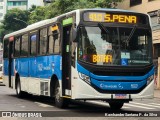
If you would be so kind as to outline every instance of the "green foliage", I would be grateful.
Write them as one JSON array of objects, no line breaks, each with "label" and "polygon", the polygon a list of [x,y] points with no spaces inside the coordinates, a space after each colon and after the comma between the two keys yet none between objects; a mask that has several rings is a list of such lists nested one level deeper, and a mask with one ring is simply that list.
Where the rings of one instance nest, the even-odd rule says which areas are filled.
[{"label": "green foliage", "polygon": [[9,10],[5,16],[3,22],[2,20],[2,24],[0,26],[0,36],[4,36],[4,34],[8,34],[9,33],[23,28],[27,26],[28,25],[24,22],[27,22],[28,18],[28,11],[24,11],[16,8],[16,9]]},{"label": "green foliage", "polygon": [[117,2],[121,2],[123,0],[52,0],[52,3],[48,6],[47,7],[47,11],[51,14],[46,14],[45,18],[51,18],[67,12],[77,9],[90,8],[112,8],[110,7],[115,8],[117,6]]},{"label": "green foliage", "polygon": [[[30,24],[43,20],[47,18],[45,18],[46,12],[46,7],[39,6],[30,11],[29,19],[28,23]],[[33,5],[33,7],[34,7],[34,6]]]},{"label": "green foliage", "polygon": [[115,3],[123,1],[121,0],[52,0],[52,3],[51,3],[46,6],[42,7],[33,5],[28,11],[17,9],[12,9],[8,11],[4,18],[4,22],[3,20],[1,25],[0,23],[0,37],[3,37],[4,35],[9,33],[26,27],[28,25],[25,23],[31,24],[45,19],[52,18],[59,15],[76,9],[91,8],[108,8],[112,7],[112,8],[116,7],[117,4]]},{"label": "green foliage", "polygon": [[115,8],[117,6],[117,2],[121,2],[123,0],[94,0],[96,1],[95,4],[97,7],[104,8],[112,8],[110,7]]},{"label": "green foliage", "polygon": [[27,26],[26,21],[27,23],[28,17],[28,11],[26,11],[15,8],[16,9],[12,9],[8,11],[4,18],[4,21],[2,23],[4,24],[4,28],[5,30],[14,31],[21,29]]},{"label": "green foliage", "polygon": [[27,26],[26,22],[28,21],[28,13],[29,15],[28,11],[26,11],[15,8],[16,9],[12,9],[8,11],[7,12],[7,13],[4,18],[4,20],[3,20],[1,25],[0,26],[0,35],[1,39],[2,39],[4,35],[14,31],[16,31],[23,28]]}]

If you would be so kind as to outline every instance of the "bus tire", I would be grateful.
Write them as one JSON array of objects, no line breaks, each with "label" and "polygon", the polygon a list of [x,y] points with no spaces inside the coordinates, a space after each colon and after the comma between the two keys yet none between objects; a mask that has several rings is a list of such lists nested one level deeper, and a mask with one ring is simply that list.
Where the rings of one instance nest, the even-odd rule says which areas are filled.
[{"label": "bus tire", "polygon": [[122,108],[124,103],[122,102],[109,102],[110,108],[113,109],[118,110]]},{"label": "bus tire", "polygon": [[16,93],[18,98],[22,98],[26,95],[23,95],[26,93],[22,91],[21,88],[20,78],[18,76],[16,84]]},{"label": "bus tire", "polygon": [[68,99],[64,98],[60,96],[60,93],[61,95],[60,90],[61,92],[58,80],[55,85],[55,92],[54,90],[55,94],[55,106],[59,108],[64,108],[68,107]]}]

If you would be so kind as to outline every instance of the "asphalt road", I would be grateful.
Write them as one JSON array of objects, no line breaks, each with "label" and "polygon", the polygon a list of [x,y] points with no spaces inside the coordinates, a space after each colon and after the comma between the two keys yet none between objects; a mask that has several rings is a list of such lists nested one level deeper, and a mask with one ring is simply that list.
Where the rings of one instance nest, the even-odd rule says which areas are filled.
[{"label": "asphalt road", "polygon": [[[2,84],[0,84],[0,112],[1,110],[0,116],[4,116],[0,118],[0,120],[3,119],[12,119],[4,115],[12,113],[11,114],[16,118],[11,118],[13,119],[11,120],[17,119],[15,120],[24,119],[28,119],[26,118],[21,118],[24,117],[31,117],[33,119],[38,119],[32,117],[34,116],[41,117],[42,115],[42,118],[38,118],[40,120],[43,119],[52,119],[54,118],[62,120],[69,120],[74,119],[79,120],[77,119],[98,120],[105,119],[118,120],[116,119],[122,120],[127,118],[129,120],[141,120],[146,119],[153,120],[157,119],[158,120],[160,117],[156,117],[156,115],[160,115],[160,100],[159,98],[149,99],[137,99],[125,104],[122,109],[118,111],[110,109],[109,105],[107,103],[100,101],[88,101],[84,102],[84,101],[77,102],[73,101],[71,105],[68,108],[64,109],[60,109],[54,106],[54,103],[52,99],[48,97],[36,96],[28,96],[22,99],[17,98],[15,90],[8,88]],[[8,113],[5,112],[10,112]]]}]

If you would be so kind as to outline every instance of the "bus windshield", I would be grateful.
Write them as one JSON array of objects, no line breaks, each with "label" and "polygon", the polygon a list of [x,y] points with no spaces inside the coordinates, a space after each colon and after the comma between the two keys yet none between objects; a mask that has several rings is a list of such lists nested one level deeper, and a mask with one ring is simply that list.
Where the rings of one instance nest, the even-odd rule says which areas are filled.
[{"label": "bus windshield", "polygon": [[79,35],[78,54],[78,59],[82,61],[87,62],[98,65],[122,65],[126,66],[131,65],[146,65],[151,63],[152,61],[152,46],[151,42],[152,38],[151,35],[151,31],[150,29],[134,27],[111,27],[100,25],[95,27],[85,26],[80,27]]}]

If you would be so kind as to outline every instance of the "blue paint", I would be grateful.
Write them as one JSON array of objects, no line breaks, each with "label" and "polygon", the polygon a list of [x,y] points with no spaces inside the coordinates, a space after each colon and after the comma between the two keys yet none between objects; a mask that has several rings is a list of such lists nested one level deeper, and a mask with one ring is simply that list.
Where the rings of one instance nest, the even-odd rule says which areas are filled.
[{"label": "blue paint", "polygon": [[122,58],[121,61],[121,65],[126,66],[128,65],[128,59]]},{"label": "blue paint", "polygon": [[[61,56],[59,55],[54,55],[52,56],[42,56],[26,58],[17,58],[13,59],[12,68],[12,75],[14,75],[13,72],[14,74],[14,69],[18,72],[21,77],[28,77],[41,78],[50,79],[54,73],[58,78],[60,81],[62,78],[62,70],[60,68],[60,64]],[[4,60],[4,75],[8,75],[8,60]]]},{"label": "blue paint", "polygon": [[8,75],[8,63],[9,63],[7,59],[4,59],[3,69],[4,75]]},{"label": "blue paint", "polygon": [[88,76],[90,76],[90,72],[83,67],[79,64],[77,62],[77,68],[78,72],[80,72]]},{"label": "blue paint", "polygon": [[136,90],[140,88],[146,84],[146,80],[143,80],[139,82],[119,82],[105,81],[99,81],[95,79],[91,78],[92,84],[93,84],[99,88],[103,90]]},{"label": "blue paint", "polygon": [[[9,60],[5,59],[4,60],[3,69],[4,75],[9,75],[8,64],[9,66]],[[14,66],[13,68],[14,65],[12,61],[11,67],[12,65],[11,70],[11,74],[13,77],[14,73]]]},{"label": "blue paint", "polygon": [[[78,63],[77,66],[78,71],[89,76],[91,80],[91,84],[99,88],[99,89],[106,90],[137,90],[144,86],[145,85],[146,85],[148,77],[154,74],[154,68],[148,72],[148,73],[143,76],[104,76],[96,75],[92,73],[91,73],[80,65]],[[130,81],[131,79],[131,83]],[[122,82],[123,81],[125,82]]]}]

